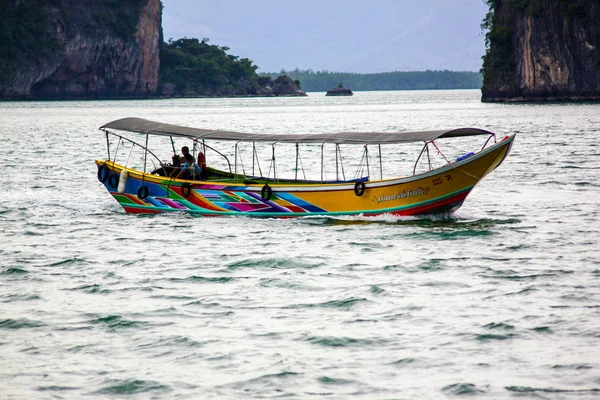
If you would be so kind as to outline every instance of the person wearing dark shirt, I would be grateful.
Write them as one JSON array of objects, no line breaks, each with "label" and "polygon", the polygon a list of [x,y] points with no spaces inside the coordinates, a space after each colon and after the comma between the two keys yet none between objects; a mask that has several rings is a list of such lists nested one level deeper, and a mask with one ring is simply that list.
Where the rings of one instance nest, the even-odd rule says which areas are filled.
[{"label": "person wearing dark shirt", "polygon": [[201,169],[196,163],[193,156],[188,153],[184,156],[185,158],[185,162],[179,172],[175,178],[178,179],[189,179],[193,180],[195,179],[199,179],[201,175]]}]

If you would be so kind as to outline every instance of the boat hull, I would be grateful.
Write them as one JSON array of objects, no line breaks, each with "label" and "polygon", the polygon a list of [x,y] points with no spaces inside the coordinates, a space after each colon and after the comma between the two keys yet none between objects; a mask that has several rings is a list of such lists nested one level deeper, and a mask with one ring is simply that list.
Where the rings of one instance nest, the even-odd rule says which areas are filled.
[{"label": "boat hull", "polygon": [[[509,153],[515,136],[511,136],[468,158],[425,173],[404,178],[365,182],[364,189],[356,182],[327,184],[283,184],[269,183],[268,188],[261,184],[228,183],[213,181],[182,181],[144,173],[127,168],[127,180],[119,192],[119,178],[124,167],[107,160],[97,160],[98,176],[106,188],[127,213],[140,213],[149,214],[167,212],[184,212],[208,216],[222,216],[241,215],[263,217],[284,217],[358,215],[372,216],[384,214],[402,215],[406,216],[454,212],[460,207],[470,192],[480,180],[497,167]],[[362,195],[356,195],[357,190],[365,189]]]}]

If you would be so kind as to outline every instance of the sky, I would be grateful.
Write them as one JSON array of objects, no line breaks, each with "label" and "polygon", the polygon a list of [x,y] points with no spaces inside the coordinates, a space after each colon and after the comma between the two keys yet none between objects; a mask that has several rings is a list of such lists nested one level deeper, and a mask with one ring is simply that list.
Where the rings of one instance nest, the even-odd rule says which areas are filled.
[{"label": "sky", "polygon": [[276,72],[298,68],[303,70],[366,73],[431,70],[479,71],[485,49],[480,24],[488,9],[483,0],[163,0],[163,29],[165,41],[182,38],[208,38],[212,44],[230,47],[229,54],[250,59],[259,67],[259,72]]}]

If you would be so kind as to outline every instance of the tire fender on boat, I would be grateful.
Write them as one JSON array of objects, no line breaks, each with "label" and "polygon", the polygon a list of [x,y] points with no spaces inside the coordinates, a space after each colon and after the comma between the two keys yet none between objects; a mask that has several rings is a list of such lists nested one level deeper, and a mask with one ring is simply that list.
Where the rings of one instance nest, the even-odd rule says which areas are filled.
[{"label": "tire fender on boat", "polygon": [[147,186],[143,185],[141,186],[140,186],[137,192],[137,197],[142,200],[148,197],[149,193],[149,189]]},{"label": "tire fender on boat", "polygon": [[108,180],[108,185],[111,187],[116,189],[118,187],[119,183],[119,175],[115,174],[117,173],[112,173],[114,174],[111,174]]},{"label": "tire fender on boat", "polygon": [[261,196],[264,201],[268,201],[271,199],[272,195],[272,188],[267,184],[265,184],[261,190]]},{"label": "tire fender on boat", "polygon": [[120,174],[118,185],[118,193],[122,194],[125,193],[126,186],[126,182],[128,177],[128,173],[126,169],[123,169]]},{"label": "tire fender on boat", "polygon": [[355,195],[360,197],[361,196],[364,194],[366,187],[365,183],[363,181],[359,181],[355,183],[354,187],[354,191]]},{"label": "tire fender on boat", "polygon": [[191,184],[187,182],[186,182],[182,184],[181,188],[182,196],[186,198],[190,196],[192,188]]},{"label": "tire fender on boat", "polygon": [[99,169],[97,175],[98,179],[101,183],[105,183],[108,180],[109,176],[109,168],[105,165],[107,164],[102,164]]}]

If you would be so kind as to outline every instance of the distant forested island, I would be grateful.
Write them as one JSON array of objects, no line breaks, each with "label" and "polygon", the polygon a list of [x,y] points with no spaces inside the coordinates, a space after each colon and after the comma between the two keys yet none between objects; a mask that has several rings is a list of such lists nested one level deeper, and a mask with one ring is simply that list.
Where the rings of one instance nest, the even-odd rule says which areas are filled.
[{"label": "distant forested island", "polygon": [[479,72],[439,70],[413,71],[402,71],[378,73],[357,73],[302,70],[297,69],[290,71],[283,70],[278,73],[266,73],[272,77],[287,75],[292,79],[301,83],[302,91],[325,91],[337,86],[343,81],[343,86],[355,91],[386,90],[421,90],[444,89],[480,89],[482,85],[482,76]]}]

